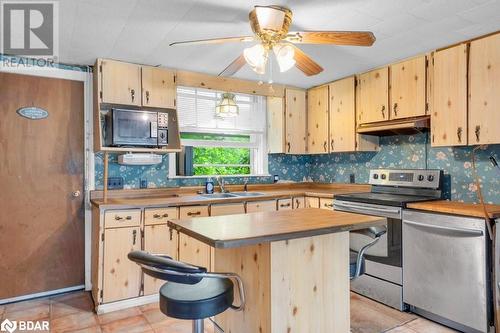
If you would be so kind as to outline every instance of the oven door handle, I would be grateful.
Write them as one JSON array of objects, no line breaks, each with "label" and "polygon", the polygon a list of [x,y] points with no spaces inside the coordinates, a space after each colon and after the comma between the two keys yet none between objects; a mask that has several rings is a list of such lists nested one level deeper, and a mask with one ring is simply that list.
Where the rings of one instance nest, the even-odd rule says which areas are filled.
[{"label": "oven door handle", "polygon": [[341,203],[337,201],[338,202],[334,202],[334,206],[342,207],[343,208],[360,210],[365,211],[370,211],[374,212],[383,213],[400,214],[400,209],[383,208],[383,207],[378,208],[367,206],[363,206],[352,204],[345,203],[343,202]]},{"label": "oven door handle", "polygon": [[456,227],[452,227],[433,225],[425,223],[418,222],[406,220],[405,219],[402,223],[418,227],[437,230],[442,231],[460,234],[464,236],[476,237],[480,237],[484,235],[483,231],[478,229],[469,229]]}]

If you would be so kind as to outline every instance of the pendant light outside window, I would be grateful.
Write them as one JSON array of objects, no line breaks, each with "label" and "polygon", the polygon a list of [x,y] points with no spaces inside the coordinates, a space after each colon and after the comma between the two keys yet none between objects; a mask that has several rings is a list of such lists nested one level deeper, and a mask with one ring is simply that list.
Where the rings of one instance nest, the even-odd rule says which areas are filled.
[{"label": "pendant light outside window", "polygon": [[239,108],[235,101],[234,102],[235,95],[231,93],[223,93],[220,101],[216,107],[215,108],[215,116],[219,118],[227,118],[234,117],[238,116],[239,112]]}]

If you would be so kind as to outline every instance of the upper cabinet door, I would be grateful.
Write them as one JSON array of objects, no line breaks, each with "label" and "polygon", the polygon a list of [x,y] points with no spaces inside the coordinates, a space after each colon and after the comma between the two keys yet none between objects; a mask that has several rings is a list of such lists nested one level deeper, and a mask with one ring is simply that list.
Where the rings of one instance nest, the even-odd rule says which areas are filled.
[{"label": "upper cabinet door", "polygon": [[143,106],[174,109],[176,106],[176,92],[175,75],[174,71],[168,70],[167,69],[144,66],[142,69],[142,102]]},{"label": "upper cabinet door", "polygon": [[435,52],[433,56],[433,60],[430,64],[433,75],[433,86],[431,108],[431,145],[435,147],[440,146],[467,145],[467,44],[462,44],[454,47]]},{"label": "upper cabinet door", "polygon": [[285,124],[284,103],[283,98],[279,97],[267,97],[267,135],[268,153],[285,153]]},{"label": "upper cabinet door", "polygon": [[357,110],[358,118],[358,124],[368,123],[389,120],[389,106],[388,108],[389,99],[388,90],[389,86],[388,82],[389,78],[388,73],[388,66],[380,69],[375,70],[362,74],[360,74],[358,80],[359,90],[359,110]]},{"label": "upper cabinet door", "polygon": [[302,154],[306,153],[306,132],[307,128],[306,121],[307,120],[306,115],[306,93],[304,90],[292,89],[287,88],[285,94],[285,115],[286,143],[285,152],[291,154]]},{"label": "upper cabinet door", "polygon": [[473,41],[470,45],[469,72],[470,95],[469,100],[469,144],[489,144],[500,143],[500,132],[499,128],[500,122],[500,34],[496,34],[485,38]]},{"label": "upper cabinet door", "polygon": [[355,144],[356,135],[355,130],[355,77],[349,77],[344,79],[334,82],[329,85],[329,89],[330,101],[329,106],[330,112],[330,131],[329,135],[330,143],[330,152],[342,152],[353,151],[356,149]]},{"label": "upper cabinet door", "polygon": [[307,121],[308,125],[308,141],[307,145],[309,153],[315,154],[316,153],[328,153],[329,149],[328,138],[329,109],[328,104],[329,95],[328,90],[328,86],[323,86],[321,87],[315,88],[308,90],[308,101],[307,106],[308,117]]},{"label": "upper cabinet door", "polygon": [[426,65],[425,56],[422,56],[395,64],[390,66],[391,108],[390,119],[396,119],[420,116],[425,115],[426,94]]},{"label": "upper cabinet door", "polygon": [[133,64],[110,60],[102,60],[101,65],[101,91],[102,95],[101,102],[105,103],[131,105],[141,106],[141,66]]}]

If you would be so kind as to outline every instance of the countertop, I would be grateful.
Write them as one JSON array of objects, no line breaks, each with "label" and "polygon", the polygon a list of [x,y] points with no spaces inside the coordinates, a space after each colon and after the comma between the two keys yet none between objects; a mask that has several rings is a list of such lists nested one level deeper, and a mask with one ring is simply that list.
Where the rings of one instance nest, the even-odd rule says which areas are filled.
[{"label": "countertop", "polygon": [[[101,209],[117,209],[151,207],[159,207],[180,206],[218,204],[258,201],[287,198],[302,196],[308,196],[328,198],[333,198],[334,194],[360,192],[369,192],[371,187],[369,185],[355,184],[325,184],[303,183],[297,183],[293,184],[275,184],[249,185],[248,190],[254,192],[260,192],[265,195],[250,197],[220,198],[202,198],[196,192],[202,187],[165,189],[152,189],[143,191],[135,190],[128,190],[116,191],[116,197],[109,197],[106,202],[97,195],[91,199],[92,205]],[[242,191],[244,187],[236,185],[226,187],[232,192]],[[103,191],[94,191],[99,194]]]},{"label": "countertop", "polygon": [[191,219],[173,220],[168,221],[169,226],[215,248],[231,248],[276,241],[315,236],[325,234],[361,229],[378,224],[383,224],[386,220],[378,217],[335,211],[312,208],[254,213],[223,216],[201,217]]},{"label": "countertop", "polygon": [[[413,209],[447,214],[474,217],[484,218],[485,214],[483,208],[480,204],[465,203],[454,201],[439,200],[439,201],[420,202],[416,203],[411,203],[407,205],[408,208]],[[500,218],[500,205],[493,205],[487,204],[486,206],[489,217],[492,219]]]}]

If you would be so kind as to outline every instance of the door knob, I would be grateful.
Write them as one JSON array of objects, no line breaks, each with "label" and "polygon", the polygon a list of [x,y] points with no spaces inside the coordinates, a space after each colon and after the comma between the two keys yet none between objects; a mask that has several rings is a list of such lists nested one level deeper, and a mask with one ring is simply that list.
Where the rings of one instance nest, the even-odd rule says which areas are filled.
[{"label": "door knob", "polygon": [[82,194],[81,193],[78,189],[77,191],[73,191],[72,194],[73,197],[78,197]]}]

